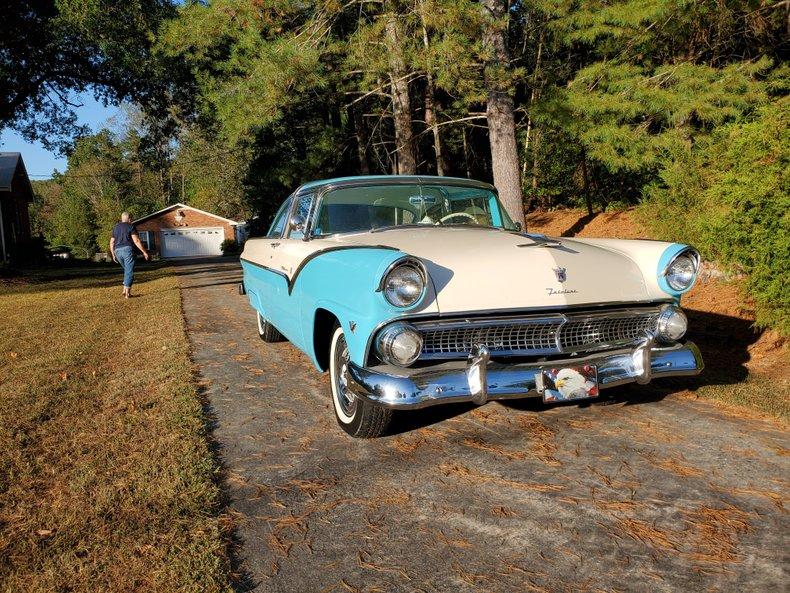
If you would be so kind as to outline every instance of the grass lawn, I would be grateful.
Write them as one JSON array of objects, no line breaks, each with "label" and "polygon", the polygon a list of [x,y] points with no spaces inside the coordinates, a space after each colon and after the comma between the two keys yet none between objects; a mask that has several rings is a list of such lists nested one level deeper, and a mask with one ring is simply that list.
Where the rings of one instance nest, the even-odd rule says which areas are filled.
[{"label": "grass lawn", "polygon": [[230,591],[226,550],[219,513],[221,495],[215,479],[219,468],[207,445],[204,413],[192,374],[177,282],[163,267],[138,273],[137,298],[122,301],[118,267],[97,267],[68,272],[69,278],[39,277],[0,283],[0,591]]}]

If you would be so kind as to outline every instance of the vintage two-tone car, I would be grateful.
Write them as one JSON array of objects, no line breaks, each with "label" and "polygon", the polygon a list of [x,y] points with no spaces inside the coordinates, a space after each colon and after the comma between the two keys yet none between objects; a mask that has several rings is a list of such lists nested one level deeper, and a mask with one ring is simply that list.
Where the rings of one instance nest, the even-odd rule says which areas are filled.
[{"label": "vintage two-tone car", "polygon": [[548,402],[597,397],[600,389],[631,382],[644,384],[657,377],[697,375],[704,368],[697,346],[683,340],[688,321],[679,306],[680,297],[694,285],[700,263],[699,253],[687,245],[646,240],[558,239],[522,232],[501,206],[494,186],[472,180],[441,177],[380,176],[333,179],[305,184],[284,201],[266,237],[247,240],[242,256],[243,280],[242,288],[256,312],[259,336],[267,343],[285,338],[305,353],[320,372],[329,371],[332,401],[339,425],[353,437],[375,437],[385,432],[394,410],[410,410],[436,404],[538,396]]}]

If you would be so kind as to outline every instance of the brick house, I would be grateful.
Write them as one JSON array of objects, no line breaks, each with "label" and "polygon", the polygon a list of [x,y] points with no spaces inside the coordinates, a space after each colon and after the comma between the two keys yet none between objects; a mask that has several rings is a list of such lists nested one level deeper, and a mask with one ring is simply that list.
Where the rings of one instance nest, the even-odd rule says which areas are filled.
[{"label": "brick house", "polygon": [[0,262],[11,260],[24,260],[28,256],[31,243],[31,232],[28,206],[33,200],[33,190],[20,153],[16,152],[0,152]]},{"label": "brick house", "polygon": [[241,223],[179,203],[177,203],[133,221],[141,238],[147,249],[163,258],[182,257],[196,257],[221,255],[220,244],[226,239],[239,241],[242,230]]}]

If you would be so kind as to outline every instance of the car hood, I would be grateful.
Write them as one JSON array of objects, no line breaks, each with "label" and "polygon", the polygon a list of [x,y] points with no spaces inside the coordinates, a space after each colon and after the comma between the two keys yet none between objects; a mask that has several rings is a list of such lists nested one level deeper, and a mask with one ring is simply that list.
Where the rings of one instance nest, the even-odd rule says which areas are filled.
[{"label": "car hood", "polygon": [[604,247],[572,239],[560,239],[549,246],[539,239],[523,234],[487,228],[447,227],[410,228],[335,236],[333,242],[352,245],[378,245],[396,248],[423,261],[435,286],[439,311],[444,314],[478,311],[535,308],[550,308],[589,304],[649,301],[658,296],[650,294],[639,267],[626,255]]}]

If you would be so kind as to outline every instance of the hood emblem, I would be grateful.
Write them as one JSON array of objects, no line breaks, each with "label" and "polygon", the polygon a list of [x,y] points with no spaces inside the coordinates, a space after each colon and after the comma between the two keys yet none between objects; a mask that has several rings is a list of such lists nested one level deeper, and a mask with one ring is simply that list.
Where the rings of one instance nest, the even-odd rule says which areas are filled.
[{"label": "hood emblem", "polygon": [[558,268],[553,268],[553,270],[556,276],[558,282],[562,283],[566,281],[567,277],[566,270],[566,268],[562,267],[556,267]]}]

